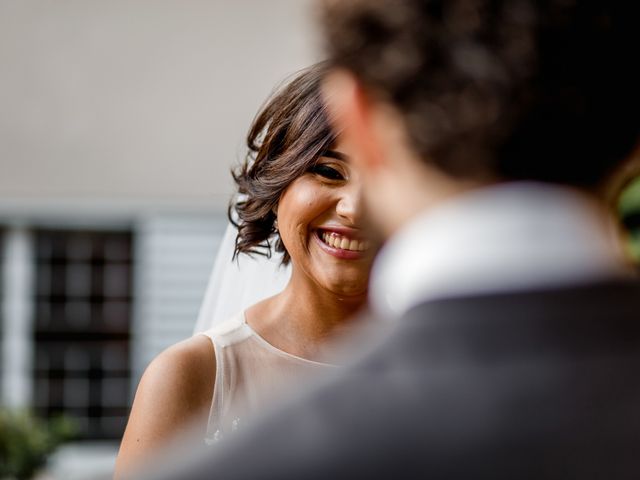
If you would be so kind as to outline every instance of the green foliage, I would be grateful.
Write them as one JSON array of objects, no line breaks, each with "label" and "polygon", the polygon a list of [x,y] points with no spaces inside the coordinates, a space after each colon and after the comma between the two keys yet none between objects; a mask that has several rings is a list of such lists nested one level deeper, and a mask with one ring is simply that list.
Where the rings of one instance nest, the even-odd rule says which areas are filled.
[{"label": "green foliage", "polygon": [[25,480],[31,478],[45,463],[48,457],[60,444],[73,438],[77,433],[77,427],[73,421],[65,417],[59,417],[44,421],[34,416],[27,410],[15,411],[0,408],[0,479],[10,479]]},{"label": "green foliage", "polygon": [[620,214],[624,217],[629,214],[640,212],[640,175],[638,177],[629,182],[621,193],[618,205]]},{"label": "green foliage", "polygon": [[627,242],[627,248],[632,258],[640,265],[640,176],[638,176],[627,185],[621,194],[618,205],[618,210],[620,218],[628,233]]}]

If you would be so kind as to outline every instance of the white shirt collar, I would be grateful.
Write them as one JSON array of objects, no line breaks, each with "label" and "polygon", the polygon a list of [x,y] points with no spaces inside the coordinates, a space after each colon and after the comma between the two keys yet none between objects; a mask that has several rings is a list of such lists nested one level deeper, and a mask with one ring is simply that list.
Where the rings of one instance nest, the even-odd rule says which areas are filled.
[{"label": "white shirt collar", "polygon": [[380,253],[374,265],[370,287],[372,307],[384,316],[398,316],[423,301],[441,298],[487,293],[504,292],[583,283],[597,279],[630,275],[613,230],[583,197],[569,189],[545,184],[514,182],[476,190],[448,202],[419,216],[390,239]]}]

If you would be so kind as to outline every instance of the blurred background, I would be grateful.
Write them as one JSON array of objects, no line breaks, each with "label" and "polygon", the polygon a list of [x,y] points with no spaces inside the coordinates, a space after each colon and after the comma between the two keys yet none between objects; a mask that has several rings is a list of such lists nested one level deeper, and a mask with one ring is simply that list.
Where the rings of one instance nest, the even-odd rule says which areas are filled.
[{"label": "blurred background", "polygon": [[[43,478],[87,478],[110,471],[134,390],[145,365],[161,350],[191,334],[220,239],[226,225],[226,208],[232,189],[229,170],[244,154],[244,137],[256,111],[274,87],[294,71],[318,60],[310,0],[0,0],[0,307],[0,402],[5,413],[29,409],[42,419],[63,414],[74,421],[75,441],[53,454]],[[5,445],[16,443],[5,422]]]},{"label": "blurred background", "polygon": [[[211,268],[226,225],[226,208],[232,188],[229,170],[244,154],[244,137],[257,110],[275,86],[293,72],[319,59],[310,0],[0,0],[0,321],[0,478],[6,477],[7,458],[36,467],[59,440],[70,435],[74,440],[55,451],[39,478],[73,480],[109,476],[137,382],[149,361],[164,348],[191,335]],[[615,179],[607,194],[621,219],[630,255],[640,261],[640,164],[637,160]],[[37,423],[61,415],[72,422],[52,425]]]}]

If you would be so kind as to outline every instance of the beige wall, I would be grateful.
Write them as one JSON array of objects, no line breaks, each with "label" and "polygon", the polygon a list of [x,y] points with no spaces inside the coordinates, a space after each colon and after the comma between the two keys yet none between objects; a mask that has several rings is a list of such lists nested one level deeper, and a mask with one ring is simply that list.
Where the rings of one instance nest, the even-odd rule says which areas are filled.
[{"label": "beige wall", "polygon": [[317,59],[309,0],[0,0],[0,202],[43,201],[113,201],[172,202],[223,207],[230,192],[229,166],[242,156],[243,137],[255,112],[275,84],[291,72]]}]

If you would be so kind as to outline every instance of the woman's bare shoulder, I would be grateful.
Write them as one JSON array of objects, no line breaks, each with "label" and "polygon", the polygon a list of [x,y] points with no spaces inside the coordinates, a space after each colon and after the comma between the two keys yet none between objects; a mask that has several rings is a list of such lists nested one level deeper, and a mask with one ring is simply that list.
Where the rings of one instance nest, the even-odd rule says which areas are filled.
[{"label": "woman's bare shoulder", "polygon": [[210,400],[215,378],[215,357],[212,342],[205,335],[197,335],[189,339],[176,344],[168,348],[155,358],[147,368],[141,380],[136,397],[141,393],[163,394],[164,398],[163,402],[165,406],[168,399],[170,405],[180,406],[190,409],[196,408],[206,400]]},{"label": "woman's bare shoulder", "polygon": [[215,377],[215,358],[212,342],[205,335],[197,335],[189,339],[176,344],[168,348],[156,357],[147,368],[140,382],[134,403],[144,401],[147,407],[154,407],[150,410],[145,410],[145,416],[149,416],[147,412],[154,411],[160,409],[164,410],[163,418],[172,417],[182,417],[191,413],[196,413],[201,408],[206,406],[210,403]]},{"label": "woman's bare shoulder", "polygon": [[173,345],[165,350],[154,359],[145,372],[145,377],[147,373],[174,374],[178,374],[174,380],[181,381],[208,378],[211,374],[215,375],[215,358],[212,341],[206,335],[196,335],[188,339]]},{"label": "woman's bare shoulder", "polygon": [[117,471],[129,470],[130,466],[137,464],[165,442],[181,431],[183,427],[190,425],[197,416],[203,416],[203,437],[206,430],[206,420],[204,416],[211,403],[216,370],[214,350],[211,340],[203,335],[198,335],[170,347],[157,356],[146,369],[139,384],[118,457]]}]

